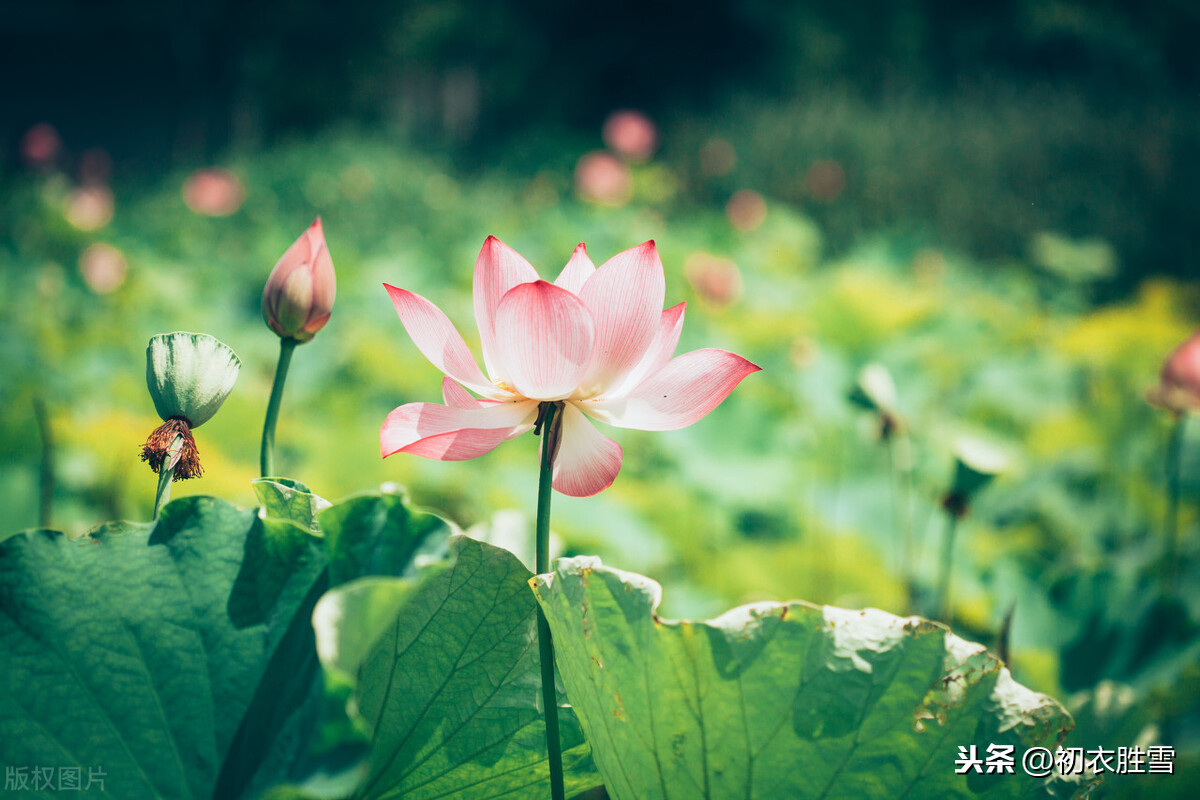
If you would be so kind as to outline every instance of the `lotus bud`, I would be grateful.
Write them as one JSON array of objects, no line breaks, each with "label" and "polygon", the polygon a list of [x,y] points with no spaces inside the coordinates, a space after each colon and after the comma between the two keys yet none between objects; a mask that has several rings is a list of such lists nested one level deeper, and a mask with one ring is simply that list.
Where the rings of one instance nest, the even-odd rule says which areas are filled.
[{"label": "lotus bud", "polygon": [[957,442],[955,448],[956,465],[953,482],[950,490],[943,501],[943,507],[952,514],[959,517],[966,516],[972,498],[998,475],[1005,471],[1009,464],[1009,457],[994,445],[974,438],[962,437]]},{"label": "lotus bud", "polygon": [[849,399],[852,403],[878,416],[880,427],[880,437],[885,440],[903,429],[901,417],[896,410],[897,394],[894,381],[889,371],[881,364],[873,363],[867,365],[859,372],[855,384],[850,390]]},{"label": "lotus bud", "polygon": [[[151,434],[143,447],[141,457],[156,472],[174,466],[174,479],[186,479],[201,475],[202,471],[192,430],[212,418],[222,405],[237,380],[241,362],[230,348],[212,336],[185,332],[175,332],[152,337],[147,348],[147,385],[157,412],[164,423]],[[171,452],[177,436],[182,439],[182,448]]]},{"label": "lotus bud", "polygon": [[282,338],[295,340],[298,344],[308,342],[328,321],[336,294],[336,278],[332,261],[326,243],[320,218],[318,216],[311,226],[292,244],[275,265],[265,285],[262,300],[262,316],[270,328]]},{"label": "lotus bud", "polygon": [[1151,389],[1146,396],[1148,402],[1157,407],[1169,410],[1178,414],[1200,410],[1200,329],[1174,350],[1164,362],[1160,372],[1159,384]]}]

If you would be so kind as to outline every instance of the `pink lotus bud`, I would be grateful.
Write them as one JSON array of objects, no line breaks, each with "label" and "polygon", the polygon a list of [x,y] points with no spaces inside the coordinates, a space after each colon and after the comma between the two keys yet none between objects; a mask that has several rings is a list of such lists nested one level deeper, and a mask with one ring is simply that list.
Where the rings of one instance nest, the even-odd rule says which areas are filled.
[{"label": "pink lotus bud", "polygon": [[1160,374],[1159,384],[1148,392],[1147,399],[1153,405],[1179,413],[1190,411],[1200,411],[1200,329],[1176,348],[1164,362]]},{"label": "pink lotus bud", "polygon": [[333,265],[324,237],[321,221],[318,217],[281,257],[268,278],[263,294],[262,305],[263,316],[269,327],[281,337],[294,339],[299,343],[307,342],[327,323],[334,301],[336,292],[336,279]]}]

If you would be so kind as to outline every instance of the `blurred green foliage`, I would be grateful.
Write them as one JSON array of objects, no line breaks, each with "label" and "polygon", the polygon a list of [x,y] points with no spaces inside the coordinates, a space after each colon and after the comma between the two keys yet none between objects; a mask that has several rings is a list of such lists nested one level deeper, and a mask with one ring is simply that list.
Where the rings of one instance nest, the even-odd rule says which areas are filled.
[{"label": "blurred green foliage", "polygon": [[[158,421],[144,385],[144,349],[149,336],[171,330],[206,331],[230,345],[244,362],[240,380],[220,413],[195,434],[206,475],[175,486],[174,497],[210,493],[252,506],[260,428],[279,343],[259,318],[262,284],[277,258],[320,212],[338,276],[338,296],[329,325],[295,354],[278,427],[276,464],[331,500],[389,480],[408,486],[417,504],[442,510],[465,527],[506,508],[533,512],[537,440],[524,436],[475,461],[444,463],[406,456],[379,459],[377,429],[389,410],[405,402],[439,400],[439,375],[409,341],[380,283],[385,281],[422,293],[443,308],[474,347],[477,343],[469,292],[475,256],[486,235],[497,234],[552,278],[581,239],[598,262],[647,238],[656,239],[667,269],[667,304],[689,301],[681,348],[730,348],[764,367],[700,424],[676,433],[614,432],[626,456],[617,484],[594,499],[555,498],[554,525],[566,554],[589,553],[671,585],[666,615],[707,615],[741,602],[788,599],[907,612],[918,610],[934,575],[957,436],[981,433],[1014,454],[1014,465],[983,492],[959,530],[954,614],[967,637],[995,641],[1007,610],[1016,608],[1008,646],[1018,680],[1091,709],[1102,681],[1134,693],[1138,737],[1151,726],[1182,748],[1178,770],[1196,769],[1200,578],[1195,537],[1200,489],[1200,424],[1188,427],[1184,474],[1182,591],[1160,597],[1165,443],[1170,421],[1142,401],[1164,355],[1197,325],[1197,286],[1164,279],[1148,280],[1121,302],[1094,305],[1094,283],[1111,269],[1112,252],[1101,242],[1048,234],[1030,243],[1030,260],[984,265],[957,251],[900,236],[865,238],[843,255],[827,258],[820,226],[788,204],[769,200],[762,221],[736,226],[720,207],[673,192],[694,176],[660,161],[633,165],[632,200],[614,208],[577,199],[569,165],[524,174],[501,167],[466,181],[434,158],[377,136],[345,130],[230,157],[224,164],[246,189],[241,209],[223,218],[193,213],[180,196],[187,171],[113,184],[112,222],[82,225],[70,210],[77,188],[63,173],[13,175],[0,196],[0,492],[10,531],[36,525],[43,442],[33,411],[36,397],[50,409],[55,525],[77,534],[106,519],[147,519],[156,481],[136,453]],[[895,378],[904,435],[881,441],[878,421],[846,399],[861,366],[883,363]],[[716,293],[685,266],[710,255],[736,263],[742,288],[735,296]],[[113,286],[86,256],[97,243],[114,248],[125,268]],[[1133,745],[1135,741],[1080,741],[1080,745]],[[906,542],[911,542],[911,576],[904,571]],[[1111,719],[1094,730],[1125,730]]]}]

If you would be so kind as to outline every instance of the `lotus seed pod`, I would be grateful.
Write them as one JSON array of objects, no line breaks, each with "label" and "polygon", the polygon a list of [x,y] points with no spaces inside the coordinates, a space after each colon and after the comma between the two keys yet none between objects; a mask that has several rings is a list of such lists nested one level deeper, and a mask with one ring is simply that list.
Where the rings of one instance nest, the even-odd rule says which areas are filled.
[{"label": "lotus seed pod", "polygon": [[957,441],[955,449],[956,465],[952,493],[968,499],[975,495],[998,475],[1005,471],[1009,464],[1009,458],[996,446],[978,439],[969,437],[962,437]]},{"label": "lotus seed pod", "polygon": [[850,395],[850,400],[864,409],[880,413],[894,413],[897,397],[895,383],[889,371],[882,364],[872,363],[864,367],[859,373]]},{"label": "lotus seed pod", "polygon": [[232,389],[240,369],[240,360],[229,347],[210,335],[184,332],[176,332],[152,337],[147,349],[147,384],[157,412],[164,421],[177,418],[186,420],[190,428],[197,428],[215,415]]},{"label": "lotus seed pod", "polygon": [[147,347],[147,384],[157,412],[164,421],[148,438],[142,449],[141,458],[157,473],[164,469],[172,470],[172,480],[188,479],[203,474],[198,451],[191,430],[212,418],[223,403],[236,381],[241,362],[229,347],[210,335],[183,332],[154,336]]}]

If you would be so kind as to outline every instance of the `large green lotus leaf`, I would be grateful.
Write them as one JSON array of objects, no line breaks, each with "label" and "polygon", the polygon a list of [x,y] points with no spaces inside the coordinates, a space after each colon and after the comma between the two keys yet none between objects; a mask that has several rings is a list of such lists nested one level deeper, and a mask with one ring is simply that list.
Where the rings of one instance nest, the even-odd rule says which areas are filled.
[{"label": "large green lotus leaf", "polygon": [[[208,497],[190,497],[170,503],[155,524],[110,523],[77,542],[48,530],[19,534],[0,543],[0,763],[32,767],[76,766],[103,770],[106,796],[128,800],[143,798],[204,798],[210,796],[219,770],[266,665],[320,569],[319,541],[288,525],[302,539],[287,544],[254,512]],[[267,555],[288,562],[291,577],[274,585],[269,609],[257,593],[234,614],[235,584],[253,574]]]},{"label": "large green lotus leaf", "polygon": [[[365,774],[354,796],[358,798],[459,799],[548,796],[547,764],[540,699],[534,599],[527,583],[532,576],[511,553],[464,536],[453,536],[443,559],[427,559],[410,578],[363,578],[332,590],[319,602],[314,617],[319,653],[329,675],[352,686],[350,709],[371,741]],[[568,708],[560,710],[568,788],[575,793],[600,783],[581,733]]]},{"label": "large green lotus leaf", "polygon": [[331,585],[335,586],[362,576],[373,575],[399,576],[409,574],[414,567],[431,558],[443,556],[448,535],[455,531],[454,527],[437,515],[411,508],[404,492],[397,487],[385,486],[383,490],[353,496],[321,511],[317,517],[320,528],[326,537],[329,556]]},{"label": "large green lotus leaf", "polygon": [[[744,606],[707,622],[664,621],[655,615],[662,588],[648,578],[607,568],[594,558],[560,559],[554,573],[536,578],[535,591],[553,632],[560,672],[610,795],[618,800],[709,798],[788,800],[792,798],[949,798],[1045,796],[1052,788],[1023,774],[1019,758],[1028,746],[1055,747],[1073,723],[1056,701],[1020,686],[984,648],[963,641],[940,626],[917,618],[901,618],[876,610],[852,611],[797,602]],[[983,758],[990,743],[1015,746],[1016,774],[955,774],[958,747],[975,745]]]},{"label": "large green lotus leaf", "polygon": [[[321,595],[331,586],[365,575],[409,575],[426,563],[436,563],[445,557],[448,538],[454,527],[433,514],[412,509],[400,487],[388,487],[350,497],[332,506],[297,482],[286,479],[263,479],[253,482],[263,504],[260,514],[269,530],[284,538],[294,527],[321,532],[327,569],[317,576],[264,673],[250,709],[238,733],[238,739],[223,768],[215,797],[254,796],[280,781],[327,770],[335,760],[343,772],[352,768],[366,746],[341,710],[346,692],[337,686],[327,696],[317,657],[311,613]],[[286,563],[286,550],[275,546],[273,552],[283,555],[266,561],[252,585],[267,594]],[[339,787],[348,779],[342,774]]]}]

